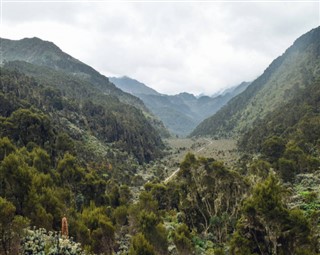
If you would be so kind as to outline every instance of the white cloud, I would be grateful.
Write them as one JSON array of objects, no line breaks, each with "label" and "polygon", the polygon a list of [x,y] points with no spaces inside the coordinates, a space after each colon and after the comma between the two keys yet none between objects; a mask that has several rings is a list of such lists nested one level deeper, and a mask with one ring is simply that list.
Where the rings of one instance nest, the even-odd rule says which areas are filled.
[{"label": "white cloud", "polygon": [[319,25],[319,3],[250,3],[246,2],[232,3],[151,3],[118,3],[114,2],[102,3],[11,3],[3,2],[1,37],[16,39],[35,36],[54,42],[63,50],[107,75],[127,75],[139,80],[163,93],[177,93],[183,91],[211,94],[223,88],[237,84],[245,80],[249,81],[261,74],[274,58],[283,53],[298,36]]}]

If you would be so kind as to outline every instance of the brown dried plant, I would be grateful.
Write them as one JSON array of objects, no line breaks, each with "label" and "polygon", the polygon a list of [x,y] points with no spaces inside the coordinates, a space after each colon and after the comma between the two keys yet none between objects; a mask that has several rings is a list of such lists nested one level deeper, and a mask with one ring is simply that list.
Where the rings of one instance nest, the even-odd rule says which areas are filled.
[{"label": "brown dried plant", "polygon": [[62,226],[61,230],[62,236],[66,237],[67,239],[68,237],[68,225],[67,218],[64,216],[62,219]]}]

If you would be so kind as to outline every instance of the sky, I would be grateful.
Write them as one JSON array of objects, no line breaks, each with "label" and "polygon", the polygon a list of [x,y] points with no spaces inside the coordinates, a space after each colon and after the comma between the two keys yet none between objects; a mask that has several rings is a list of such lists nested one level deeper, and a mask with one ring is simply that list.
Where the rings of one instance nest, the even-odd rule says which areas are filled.
[{"label": "sky", "polygon": [[27,37],[36,37],[53,42],[64,51],[94,68],[106,76],[128,76],[138,80],[162,93],[171,94],[185,92],[210,95],[241,83],[243,81],[252,81],[260,75],[276,57],[280,56],[299,36],[320,25],[320,0],[310,1],[231,1],[170,1],[166,0],[150,1],[139,0],[135,1],[47,1],[1,0],[1,14],[0,37],[17,40]]}]

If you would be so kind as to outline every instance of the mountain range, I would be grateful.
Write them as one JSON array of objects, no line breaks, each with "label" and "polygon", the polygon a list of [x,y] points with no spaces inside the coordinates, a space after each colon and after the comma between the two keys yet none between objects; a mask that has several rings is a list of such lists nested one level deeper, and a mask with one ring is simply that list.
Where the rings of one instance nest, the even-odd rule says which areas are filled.
[{"label": "mountain range", "polygon": [[166,127],[173,135],[186,136],[203,120],[216,112],[232,98],[245,90],[250,83],[246,82],[243,82],[239,85],[226,90],[221,93],[211,97],[209,96],[203,96],[197,97],[194,95],[186,92],[175,95],[170,95],[162,94],[142,83],[138,81],[125,76],[120,78],[112,77],[108,79],[122,90],[136,96],[141,99],[144,103],[152,112],[155,115],[163,122]]}]

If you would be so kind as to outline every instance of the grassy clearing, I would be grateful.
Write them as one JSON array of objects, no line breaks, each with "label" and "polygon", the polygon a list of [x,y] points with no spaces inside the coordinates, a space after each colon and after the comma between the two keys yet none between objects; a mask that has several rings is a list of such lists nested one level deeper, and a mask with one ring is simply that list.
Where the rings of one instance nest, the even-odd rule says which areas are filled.
[{"label": "grassy clearing", "polygon": [[166,156],[161,159],[139,167],[137,170],[136,176],[141,180],[131,187],[135,198],[137,198],[145,183],[149,181],[155,181],[159,182],[163,181],[178,169],[185,156],[189,152],[194,154],[198,157],[210,157],[223,162],[229,167],[232,167],[238,158],[235,140],[228,140],[224,139],[220,140],[216,140],[209,138],[173,138],[165,140],[165,142],[167,147]]},{"label": "grassy clearing", "polygon": [[224,163],[229,166],[233,166],[236,161],[238,157],[235,140],[228,140],[226,139],[216,140],[209,138],[180,138],[174,138],[172,139],[168,139],[165,141],[168,147],[170,148],[169,153],[162,161],[166,164],[166,173],[168,176],[179,167],[180,162],[182,161],[187,153],[190,152],[194,154],[199,157],[210,157],[220,161],[226,162]]}]

